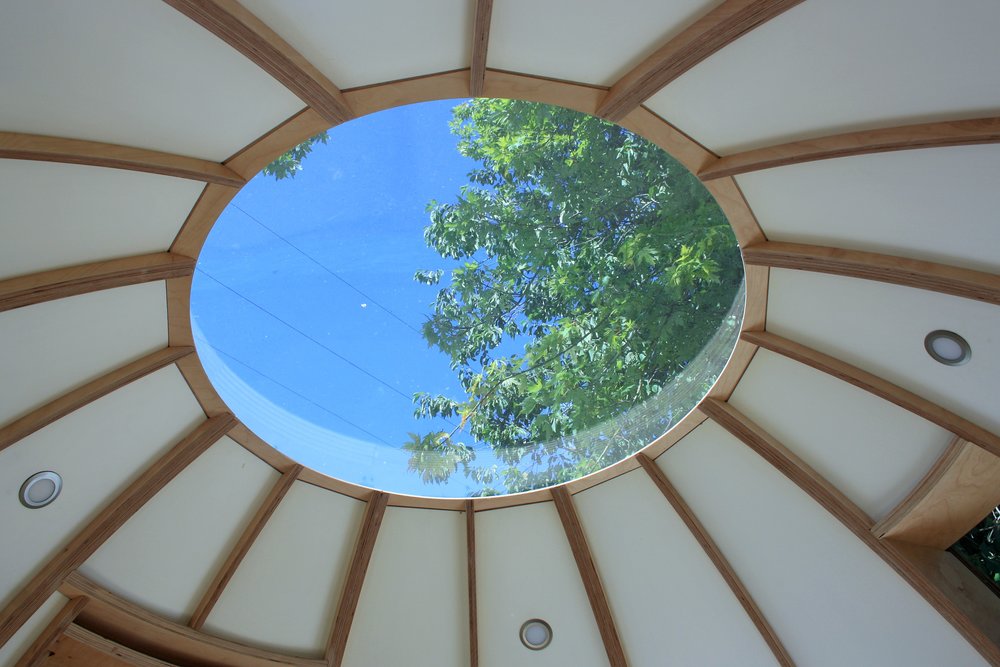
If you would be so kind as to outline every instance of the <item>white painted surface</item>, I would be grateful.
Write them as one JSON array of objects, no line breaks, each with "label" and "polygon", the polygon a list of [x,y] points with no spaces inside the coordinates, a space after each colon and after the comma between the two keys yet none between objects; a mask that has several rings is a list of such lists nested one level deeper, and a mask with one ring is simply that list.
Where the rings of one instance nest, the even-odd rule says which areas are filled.
[{"label": "white painted surface", "polygon": [[264,21],[341,89],[469,67],[474,3],[449,0],[422,0],[418,2],[400,2],[396,0],[367,0],[363,2],[329,2],[325,0],[284,0],[280,3],[267,0],[246,0],[242,4]]},{"label": "white painted surface", "polygon": [[374,665],[386,667],[467,667],[469,659],[465,515],[459,512],[396,508],[388,508],[378,535],[347,644],[344,660],[345,667],[368,667]]},{"label": "white painted surface", "polygon": [[[176,367],[170,366],[139,380],[76,411],[0,452],[0,522],[5,536],[17,536],[17,539],[5,539],[0,547],[0,606],[4,605],[27,579],[44,566],[47,561],[138,475],[204,419],[204,415]],[[42,470],[54,470],[64,478],[60,496],[50,506],[32,510],[22,507],[17,497],[20,486],[27,477]]]},{"label": "white painted surface", "polygon": [[187,622],[212,579],[222,566],[246,526],[280,474],[230,438],[224,437],[184,470],[107,541],[81,568],[83,574],[111,591],[156,613],[183,624]]},{"label": "white painted surface", "polygon": [[657,460],[729,560],[797,664],[813,667],[855,665],[893,665],[962,667],[985,664],[980,656],[945,619],[873,552],[838,521],[743,443],[709,420]]},{"label": "white painted surface", "polygon": [[3,242],[0,246],[0,279],[88,262],[167,250],[185,218],[204,187],[203,183],[164,176],[113,169],[32,161],[0,159],[0,217],[4,225]]},{"label": "white painted surface", "polygon": [[[980,302],[922,290],[856,279],[779,269],[771,271],[768,306],[768,329],[865,369],[943,406],[987,428],[1000,432],[1000,413],[997,409],[995,382],[1000,375],[1000,308]],[[924,350],[924,337],[937,328],[953,331],[966,338],[973,350],[970,363],[956,367],[943,365],[933,360]]]},{"label": "white painted surface", "polygon": [[1000,203],[1000,145],[985,145],[890,152],[792,165],[737,176],[737,180],[769,240],[820,244],[906,256],[994,272],[1000,271],[1000,225],[983,223],[995,219]]},{"label": "white painted surface", "polygon": [[[606,667],[608,659],[578,570],[555,507],[550,501],[538,504],[480,512],[476,514],[479,651],[481,667],[540,666]],[[518,633],[522,624],[533,617],[548,621],[552,629],[552,643],[542,651],[529,650],[521,644]]]},{"label": "white painted surface", "polygon": [[0,647],[0,667],[14,667],[21,656],[30,646],[61,609],[70,600],[59,593],[54,593],[11,638],[7,643]]},{"label": "white painted surface", "polygon": [[233,577],[206,622],[205,631],[247,643],[303,656],[321,657],[326,647],[342,585],[360,526],[364,503],[303,482],[296,482],[271,517]]},{"label": "white painted surface", "polygon": [[990,0],[962,0],[945,4],[936,0],[840,0],[836,2],[804,2],[749,33],[684,74],[647,102],[648,106],[713,151],[724,154],[775,143],[851,130],[948,118],[993,116],[1000,108],[1000,68],[979,65],[1000,61],[1000,43],[994,33],[1000,19],[1000,5]]},{"label": "white painted surface", "polygon": [[874,519],[879,520],[896,506],[939,458],[953,436],[942,428],[852,385],[775,353],[763,349],[758,351],[729,402],[806,462]]},{"label": "white painted surface", "polygon": [[165,283],[160,281],[95,292],[33,305],[0,313],[0,376],[6,380],[0,384],[0,424],[10,421],[66,392],[126,363],[167,345]]},{"label": "white painted surface", "polygon": [[776,665],[773,654],[708,556],[648,476],[641,468],[573,496],[625,649],[632,665]]},{"label": "white painted surface", "polygon": [[137,2],[133,0],[90,0],[86,2],[38,1],[6,4],[0,30],[0,61],[9,64],[0,70],[0,90],[4,90],[4,103],[0,111],[0,126],[3,130],[100,141],[157,150],[221,162],[301,109],[306,105],[254,64],[200,26],[162,2]]}]

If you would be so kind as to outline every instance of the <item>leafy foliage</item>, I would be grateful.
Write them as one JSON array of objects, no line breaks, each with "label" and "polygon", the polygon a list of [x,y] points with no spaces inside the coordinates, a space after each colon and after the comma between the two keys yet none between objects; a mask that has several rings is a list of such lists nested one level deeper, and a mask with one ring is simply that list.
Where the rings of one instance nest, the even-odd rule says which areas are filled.
[{"label": "leafy foliage", "polygon": [[324,131],[299,144],[280,156],[263,168],[262,173],[273,177],[277,180],[282,180],[286,178],[294,178],[297,172],[301,171],[302,167],[301,162],[312,150],[313,146],[318,143],[326,144],[328,140],[328,134]]},{"label": "leafy foliage", "polygon": [[952,547],[955,553],[977,570],[1000,591],[1000,507],[996,507],[988,516]]}]

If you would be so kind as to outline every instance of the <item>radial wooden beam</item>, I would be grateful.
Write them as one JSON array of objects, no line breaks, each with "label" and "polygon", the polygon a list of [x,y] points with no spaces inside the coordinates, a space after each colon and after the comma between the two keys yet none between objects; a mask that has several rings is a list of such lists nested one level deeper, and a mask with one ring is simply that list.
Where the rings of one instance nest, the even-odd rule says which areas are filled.
[{"label": "radial wooden beam", "polygon": [[47,651],[53,643],[59,639],[80,613],[89,600],[85,597],[78,597],[67,602],[56,615],[15,664],[15,667],[39,667],[45,664],[49,656]]},{"label": "radial wooden beam", "polygon": [[132,382],[152,373],[193,353],[194,347],[166,347],[120,367],[76,389],[72,390],[0,428],[0,451],[49,424],[78,409]]},{"label": "radial wooden beam", "polygon": [[375,490],[368,501],[352,559],[338,606],[326,653],[327,664],[331,667],[341,667],[349,635],[364,581],[388,501],[389,495]]},{"label": "radial wooden beam", "polygon": [[193,258],[166,252],[103,261],[52,270],[0,280],[0,312],[43,302],[96,291],[189,275],[193,273],[195,262]]},{"label": "radial wooden beam", "polygon": [[189,623],[190,628],[200,630],[226,587],[242,561],[263,529],[267,522],[304,468],[300,465],[295,465],[279,478],[246,527],[224,563],[213,579],[196,608]]},{"label": "radial wooden beam", "polygon": [[960,609],[944,591],[924,575],[916,566],[888,541],[881,541],[871,532],[872,522],[861,510],[814,470],[760,427],[727,403],[707,398],[699,407],[722,427],[750,447],[835,517],[910,584],[919,594],[947,620],[992,664],[1000,664],[1000,648],[989,639],[966,613]]},{"label": "radial wooden beam", "polygon": [[27,583],[0,613],[0,646],[4,645],[61,584],[65,578],[83,563],[113,534],[150,499],[181,471],[217,440],[237,422],[231,413],[207,420],[185,437],[135,479],[126,489],[107,505]]},{"label": "radial wooden beam", "polygon": [[649,457],[640,452],[636,457],[641,466],[686,525],[717,569],[771,650],[778,664],[784,667],[794,667],[794,662],[777,635],[719,548],[701,523],[659,466]]},{"label": "radial wooden beam", "polygon": [[472,41],[472,55],[470,73],[470,94],[473,98],[482,96],[485,82],[488,43],[490,30],[493,5],[493,0],[475,0],[475,14]]},{"label": "radial wooden beam", "polygon": [[918,395],[900,387],[876,375],[829,355],[769,332],[745,331],[740,337],[746,341],[777,353],[831,375],[880,397],[940,426],[954,434],[978,445],[995,455],[1000,456],[1000,437],[988,430]]},{"label": "radial wooden beam", "polygon": [[698,174],[704,181],[798,163],[890,151],[980,144],[1000,142],[1000,116],[968,120],[936,122],[853,132],[793,142],[751,150],[722,157],[706,165]]},{"label": "radial wooden beam", "polygon": [[1000,305],[1000,275],[904,257],[824,246],[768,241],[743,248],[745,264],[810,271],[872,280],[943,293]]},{"label": "radial wooden beam", "polygon": [[331,81],[262,21],[234,0],[163,0],[168,4],[221,39],[264,70],[332,124],[337,124],[353,118],[354,114],[341,92]]},{"label": "radial wooden beam", "polygon": [[661,89],[702,61],[748,32],[802,2],[802,0],[727,0],[697,20],[653,53],[614,84],[597,109],[597,114],[613,121],[618,121]]},{"label": "radial wooden beam", "polygon": [[608,601],[580,521],[570,494],[564,486],[556,486],[550,490],[575,560],[606,650],[611,667],[627,667],[628,663],[625,654]]},{"label": "radial wooden beam", "polygon": [[245,179],[224,165],[200,159],[127,146],[59,137],[8,132],[0,132],[0,158],[55,162],[86,165],[152,173],[240,188],[245,184]]},{"label": "radial wooden beam", "polygon": [[468,587],[469,623],[470,667],[478,667],[479,663],[478,650],[478,616],[476,570],[476,546],[475,523],[475,510],[474,503],[471,499],[466,501],[465,508],[467,547],[467,575]]},{"label": "radial wooden beam", "polygon": [[[64,657],[60,654],[65,652],[65,660],[68,665],[78,664],[82,667],[117,667],[123,664],[135,667],[176,667],[175,664],[157,659],[101,636],[76,624],[71,624],[66,630],[62,639],[52,649],[58,658]],[[101,655],[108,657],[104,662],[98,662]],[[87,650],[87,654],[80,653]]]}]

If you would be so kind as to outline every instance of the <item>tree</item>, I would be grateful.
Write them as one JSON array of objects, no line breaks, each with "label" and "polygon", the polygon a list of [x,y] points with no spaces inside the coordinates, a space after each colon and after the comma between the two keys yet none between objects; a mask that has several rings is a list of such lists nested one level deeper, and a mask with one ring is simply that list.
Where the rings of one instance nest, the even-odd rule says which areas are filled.
[{"label": "tree", "polygon": [[302,169],[301,161],[309,154],[316,143],[326,144],[328,140],[328,134],[324,131],[309,138],[281,155],[263,168],[262,173],[273,177],[277,180],[294,177]]},{"label": "tree", "polygon": [[[485,494],[536,488],[595,471],[647,444],[651,436],[663,432],[674,419],[692,407],[727,360],[716,358],[710,371],[694,378],[688,365],[723,325],[735,334],[739,321],[729,313],[742,280],[740,253],[731,229],[714,200],[695,177],[658,147],[616,125],[563,108],[511,100],[477,99],[455,107],[451,130],[459,139],[459,152],[479,163],[453,203],[430,202],[425,241],[443,257],[462,262],[446,278],[444,268],[418,269],[414,280],[439,287],[422,333],[427,342],[447,354],[466,394],[459,397],[419,393],[414,396],[416,417],[446,417],[458,423],[450,432],[413,433],[404,448],[411,452],[410,468],[429,482],[443,481],[459,469],[482,485]],[[660,406],[660,413],[621,417],[663,391],[685,382],[699,385],[683,392],[689,405]],[[475,443],[487,443],[501,463],[485,466],[476,464]]]}]

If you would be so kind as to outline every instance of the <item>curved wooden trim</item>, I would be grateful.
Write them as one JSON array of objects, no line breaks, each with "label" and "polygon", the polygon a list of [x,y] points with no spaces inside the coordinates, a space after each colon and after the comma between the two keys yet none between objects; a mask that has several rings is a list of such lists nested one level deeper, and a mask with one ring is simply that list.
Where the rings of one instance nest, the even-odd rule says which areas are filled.
[{"label": "curved wooden trim", "polygon": [[744,261],[748,264],[762,266],[810,271],[877,281],[932,291],[1000,305],[1000,275],[932,262],[897,256],[825,246],[768,241],[743,248]]},{"label": "curved wooden trim", "polygon": [[551,488],[552,498],[574,557],[608,656],[611,667],[629,667],[625,654],[605,592],[583,529],[570,494],[564,485]]},{"label": "curved wooden trim", "polygon": [[698,175],[704,180],[711,180],[761,170],[813,161],[891,151],[993,143],[1000,142],[1000,116],[967,120],[935,122],[852,132],[776,145],[725,156],[706,166]]},{"label": "curved wooden trim", "polygon": [[834,357],[766,331],[744,331],[741,338],[749,342],[777,353],[831,375],[882,398],[940,426],[958,436],[975,443],[995,455],[1000,456],[1000,437],[984,428],[914,393],[900,387],[876,375]]},{"label": "curved wooden trim", "polygon": [[225,42],[261,68],[317,112],[332,125],[354,118],[354,114],[340,90],[322,73],[262,21],[234,0],[163,0],[168,4]]},{"label": "curved wooden trim", "polygon": [[194,272],[195,259],[186,256],[165,252],[103,261],[52,270],[0,280],[0,312],[48,301],[102,290],[190,275]]},{"label": "curved wooden trim", "polygon": [[280,477],[249,522],[224,563],[207,588],[189,622],[191,629],[200,630],[237,569],[268,521],[303,469],[302,465],[295,465]]},{"label": "curved wooden trim", "polygon": [[42,632],[22,655],[14,667],[39,667],[45,664],[48,657],[48,648],[63,635],[88,602],[88,597],[78,597],[67,602]]},{"label": "curved wooden trim", "polygon": [[476,557],[475,508],[472,499],[465,501],[465,509],[467,548],[467,575],[468,591],[470,667],[479,667],[478,637],[478,609],[477,602]]},{"label": "curved wooden trim", "polygon": [[715,542],[659,466],[649,457],[641,453],[636,456],[641,466],[684,523],[715,566],[745,611],[772,652],[778,664],[784,667],[795,667],[795,663],[784,647],[776,633]]},{"label": "curved wooden trim", "polygon": [[65,578],[85,561],[132,516],[182,470],[231,428],[236,420],[231,414],[208,419],[182,439],[165,454],[142,472],[125,490],[109,503],[52,558],[35,576],[30,579],[0,613],[0,646],[6,643],[14,634],[59,587]]},{"label": "curved wooden trim", "polygon": [[0,132],[0,158],[66,163],[152,173],[186,179],[242,188],[246,180],[222,164],[200,159],[127,146],[59,137],[8,132]]},{"label": "curved wooden trim", "polygon": [[[101,636],[74,623],[69,626],[64,633],[64,637],[112,658],[123,663],[137,667],[178,667],[172,663],[157,659]],[[58,656],[59,648],[59,643],[54,647]]]},{"label": "curved wooden trim", "polygon": [[493,0],[476,0],[472,41],[472,54],[470,72],[470,81],[469,92],[472,97],[481,97],[484,88],[488,45],[491,23]]},{"label": "curved wooden trim", "polygon": [[194,347],[167,347],[117,368],[94,380],[57,398],[0,428],[0,451],[68,414],[132,382],[152,373],[193,353]]},{"label": "curved wooden trim", "polygon": [[671,82],[710,56],[736,40],[743,35],[800,3],[803,0],[725,0],[658,49],[614,84],[597,109],[597,114],[614,121],[619,120]]}]

